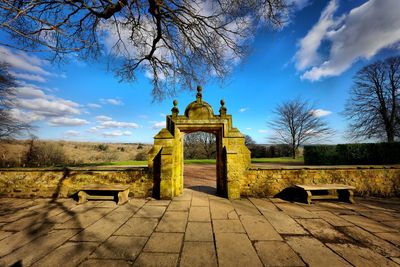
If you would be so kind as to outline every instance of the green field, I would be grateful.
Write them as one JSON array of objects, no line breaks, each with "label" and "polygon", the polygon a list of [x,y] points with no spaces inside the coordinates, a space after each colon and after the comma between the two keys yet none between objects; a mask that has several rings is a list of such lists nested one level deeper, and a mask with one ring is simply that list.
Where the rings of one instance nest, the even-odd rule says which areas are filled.
[{"label": "green field", "polygon": [[[93,163],[74,165],[77,166],[130,166],[147,165],[147,161],[117,161],[115,162],[111,162]],[[303,157],[294,159],[289,157],[282,157],[280,158],[254,158],[250,161],[253,163],[303,163]],[[189,160],[185,160],[184,163],[187,164],[215,164],[217,160],[213,159],[191,159]]]}]

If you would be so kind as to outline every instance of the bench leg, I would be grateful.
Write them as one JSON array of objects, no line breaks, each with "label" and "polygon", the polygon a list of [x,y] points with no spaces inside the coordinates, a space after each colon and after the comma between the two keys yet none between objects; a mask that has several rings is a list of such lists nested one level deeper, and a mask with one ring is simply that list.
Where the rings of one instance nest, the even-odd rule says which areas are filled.
[{"label": "bench leg", "polygon": [[82,191],[79,191],[78,194],[79,199],[78,204],[82,204],[86,202],[87,202],[87,196],[88,196],[86,192]]},{"label": "bench leg", "polygon": [[355,203],[354,198],[354,194],[353,190],[350,190],[349,188],[348,192],[349,196],[348,199],[350,203],[354,204]]},{"label": "bench leg", "polygon": [[307,203],[310,205],[312,201],[312,195],[311,191],[307,190],[306,189],[307,197]]},{"label": "bench leg", "polygon": [[342,190],[337,190],[338,192],[339,200],[345,201],[354,204],[355,202],[353,197],[354,195],[353,190],[349,189],[344,189]]},{"label": "bench leg", "polygon": [[118,205],[124,204],[124,203],[128,201],[129,189],[119,192],[118,193]]}]

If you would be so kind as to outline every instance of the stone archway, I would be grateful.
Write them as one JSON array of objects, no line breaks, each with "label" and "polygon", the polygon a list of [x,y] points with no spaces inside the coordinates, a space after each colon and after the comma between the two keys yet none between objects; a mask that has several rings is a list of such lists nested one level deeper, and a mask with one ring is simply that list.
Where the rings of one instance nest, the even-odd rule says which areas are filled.
[{"label": "stone archway", "polygon": [[212,133],[216,135],[217,161],[217,194],[233,199],[240,198],[240,181],[245,177],[247,168],[250,164],[250,152],[245,145],[244,136],[240,131],[232,126],[232,116],[227,114],[227,110],[222,99],[219,111],[219,115],[215,115],[211,106],[202,99],[202,90],[200,86],[197,89],[196,100],[186,107],[184,115],[179,115],[178,102],[174,99],[172,111],[172,115],[167,115],[166,120],[166,128],[163,128],[154,138],[154,145],[149,154],[148,164],[149,168],[149,175],[154,180],[153,193],[153,197],[164,199],[170,199],[183,193],[183,137],[185,133],[200,131]]}]

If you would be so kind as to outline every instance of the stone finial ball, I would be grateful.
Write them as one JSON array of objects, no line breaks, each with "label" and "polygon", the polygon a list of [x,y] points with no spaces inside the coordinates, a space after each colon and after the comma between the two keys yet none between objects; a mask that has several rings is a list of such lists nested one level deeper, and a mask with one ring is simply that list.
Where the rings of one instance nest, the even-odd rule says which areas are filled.
[{"label": "stone finial ball", "polygon": [[220,102],[221,106],[224,106],[225,104],[225,102],[222,98]]},{"label": "stone finial ball", "polygon": [[197,91],[200,92],[202,91],[202,88],[199,84],[197,87]]},{"label": "stone finial ball", "polygon": [[178,103],[178,101],[177,100],[173,100],[173,105],[176,107]]}]

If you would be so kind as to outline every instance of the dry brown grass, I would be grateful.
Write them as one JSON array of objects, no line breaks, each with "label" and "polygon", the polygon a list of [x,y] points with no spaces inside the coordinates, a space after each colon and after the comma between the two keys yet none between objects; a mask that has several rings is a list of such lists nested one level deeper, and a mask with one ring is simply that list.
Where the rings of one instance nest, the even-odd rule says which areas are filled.
[{"label": "dry brown grass", "polygon": [[[55,147],[60,147],[63,151],[66,157],[67,162],[64,164],[79,164],[104,162],[121,161],[135,160],[137,154],[143,151],[148,151],[152,146],[148,144],[126,143],[110,143],[88,142],[60,141],[52,141],[38,140],[34,142],[38,145],[52,144]],[[29,147],[30,140],[14,140],[12,141],[6,141],[0,142],[0,167],[24,166],[24,158]]]}]

